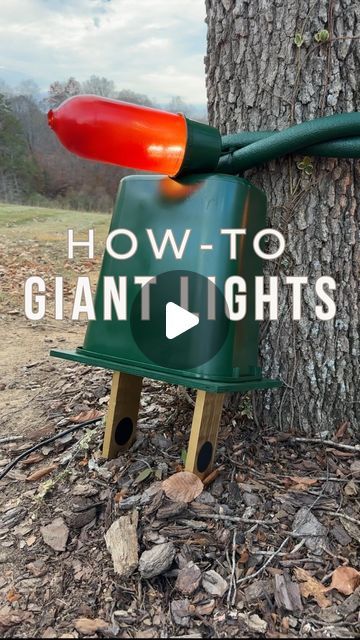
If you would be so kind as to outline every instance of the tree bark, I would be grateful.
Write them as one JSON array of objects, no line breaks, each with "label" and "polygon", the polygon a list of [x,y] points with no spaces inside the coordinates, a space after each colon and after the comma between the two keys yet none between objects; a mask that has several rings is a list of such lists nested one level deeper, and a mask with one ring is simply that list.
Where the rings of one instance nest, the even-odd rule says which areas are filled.
[{"label": "tree bark", "polygon": [[[302,157],[290,156],[249,172],[245,175],[267,193],[269,225],[281,231],[286,238],[286,251],[278,261],[265,263],[265,274],[279,276],[279,320],[263,323],[259,357],[266,377],[280,377],[286,385],[281,389],[256,394],[257,416],[262,424],[303,430],[308,433],[331,432],[346,420],[357,430],[360,417],[359,373],[360,255],[359,231],[360,223],[360,162],[351,160],[311,159],[313,170],[309,177],[296,166]],[[351,0],[231,0],[206,0],[208,31],[208,52],[205,58],[210,122],[226,134],[242,130],[279,129],[324,115],[360,110],[360,3]],[[328,321],[318,321],[315,314],[316,297],[314,283],[322,274],[335,278],[337,289],[333,294],[337,309],[335,319]],[[304,289],[301,321],[292,321],[291,290],[283,283],[286,275],[308,276],[309,283]],[[328,41],[318,43],[314,36],[321,30],[328,30]],[[297,33],[304,37],[301,46],[296,46],[294,38]]]}]

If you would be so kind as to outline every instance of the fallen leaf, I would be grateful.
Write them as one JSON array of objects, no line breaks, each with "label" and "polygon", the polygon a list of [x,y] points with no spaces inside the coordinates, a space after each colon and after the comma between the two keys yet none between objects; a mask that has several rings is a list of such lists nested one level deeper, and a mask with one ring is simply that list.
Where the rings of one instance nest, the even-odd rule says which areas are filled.
[{"label": "fallen leaf", "polygon": [[249,558],[249,552],[247,548],[245,546],[241,551],[239,555],[238,563],[241,564],[246,564]]},{"label": "fallen leaf", "polygon": [[6,598],[7,602],[12,603],[20,599],[21,596],[13,589],[9,589],[11,590],[6,594]]},{"label": "fallen leaf", "polygon": [[306,598],[310,596],[314,598],[320,607],[323,608],[330,606],[330,602],[324,594],[328,589],[320,582],[309,574],[308,572],[301,568],[297,567],[294,572],[297,579],[300,583],[300,591],[302,596]]},{"label": "fallen leaf", "polygon": [[55,519],[48,525],[40,528],[43,539],[46,544],[56,551],[65,551],[68,537],[69,533],[69,529],[63,519],[60,517]]},{"label": "fallen leaf", "polygon": [[32,481],[36,481],[51,473],[56,469],[57,469],[57,465],[56,464],[52,464],[45,467],[41,467],[43,468],[39,469],[28,476],[27,475],[26,481],[30,482]]},{"label": "fallen leaf", "polygon": [[151,468],[147,467],[141,471],[134,481],[134,484],[139,484],[149,477],[153,472],[153,471]]},{"label": "fallen leaf", "polygon": [[34,452],[27,457],[22,463],[21,466],[24,467],[34,464],[43,460],[44,456],[40,453],[36,452]]},{"label": "fallen leaf", "polygon": [[106,629],[109,625],[104,620],[99,618],[93,619],[82,617],[75,620],[74,625],[75,629],[80,633],[87,636],[95,633],[98,631]]},{"label": "fallen leaf", "polygon": [[317,479],[297,476],[291,476],[290,479],[293,483],[293,486],[290,488],[294,491],[301,491],[305,490],[309,487],[315,485],[318,481]]},{"label": "fallen leaf", "polygon": [[345,486],[344,489],[344,493],[348,496],[356,496],[358,493],[358,487],[354,480],[350,480]]},{"label": "fallen leaf", "polygon": [[83,411],[76,416],[71,418],[72,423],[73,422],[83,422],[94,419],[103,417],[105,413],[94,408],[86,411]]},{"label": "fallen leaf", "polygon": [[351,595],[360,584],[360,572],[354,568],[347,566],[340,566],[333,571],[331,584],[328,588],[328,590],[335,589],[341,593],[345,595]]},{"label": "fallen leaf", "polygon": [[162,488],[168,498],[177,502],[184,502],[188,503],[193,501],[198,496],[202,493],[204,486],[199,477],[190,472],[184,471],[174,474],[162,482]]}]

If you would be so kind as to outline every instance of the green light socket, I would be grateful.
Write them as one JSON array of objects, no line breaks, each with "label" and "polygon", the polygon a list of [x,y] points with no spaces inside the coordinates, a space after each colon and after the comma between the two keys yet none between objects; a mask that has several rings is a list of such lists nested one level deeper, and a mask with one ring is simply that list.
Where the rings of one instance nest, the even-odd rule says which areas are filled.
[{"label": "green light socket", "polygon": [[187,134],[188,132],[187,144],[183,162],[179,171],[174,177],[178,177],[190,173],[201,173],[214,171],[217,166],[221,152],[221,137],[219,131],[215,128],[208,125],[185,118],[187,126]]}]

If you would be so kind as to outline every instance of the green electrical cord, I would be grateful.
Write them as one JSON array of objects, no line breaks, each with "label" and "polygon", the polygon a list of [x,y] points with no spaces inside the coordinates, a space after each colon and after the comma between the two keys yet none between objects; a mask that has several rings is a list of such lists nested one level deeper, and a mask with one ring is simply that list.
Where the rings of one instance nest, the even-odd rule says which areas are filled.
[{"label": "green electrical cord", "polygon": [[222,153],[216,171],[226,173],[239,173],[291,153],[300,153],[305,155],[314,156],[344,158],[360,158],[360,112],[333,115],[308,121],[278,132],[265,131],[230,134],[222,137]]}]

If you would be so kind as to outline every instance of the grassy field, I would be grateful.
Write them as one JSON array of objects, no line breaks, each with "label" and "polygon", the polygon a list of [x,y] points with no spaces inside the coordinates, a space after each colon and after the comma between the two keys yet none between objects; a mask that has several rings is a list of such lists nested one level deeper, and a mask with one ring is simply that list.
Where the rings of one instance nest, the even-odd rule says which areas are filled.
[{"label": "grassy field", "polygon": [[[6,311],[6,306],[17,307],[23,296],[23,286],[25,279],[31,275],[43,277],[50,285],[56,275],[65,276],[68,295],[77,275],[88,275],[92,282],[96,281],[110,221],[110,215],[102,213],[74,211],[4,204],[0,204],[0,305]],[[87,240],[89,229],[95,229],[95,253],[94,260],[88,260],[88,249],[83,247],[74,249],[74,259],[69,261],[67,253],[67,232],[71,227],[74,231],[74,240]]]},{"label": "grassy field", "polygon": [[10,238],[15,236],[19,236],[29,238],[54,236],[57,238],[58,234],[65,235],[68,228],[72,228],[76,231],[80,232],[86,232],[90,228],[95,228],[99,241],[103,241],[106,236],[110,218],[108,214],[92,212],[87,212],[14,205],[0,203],[0,233]]}]

